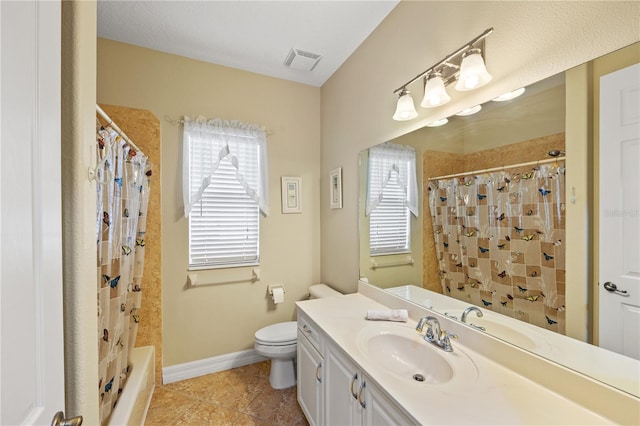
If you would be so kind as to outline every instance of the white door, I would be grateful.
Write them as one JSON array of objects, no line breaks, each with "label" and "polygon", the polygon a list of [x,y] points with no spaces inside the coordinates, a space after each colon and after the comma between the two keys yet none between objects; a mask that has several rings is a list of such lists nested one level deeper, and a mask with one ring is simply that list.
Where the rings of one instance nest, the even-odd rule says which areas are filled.
[{"label": "white door", "polygon": [[0,1],[0,143],[0,386],[0,425],[32,424],[51,424],[55,412],[64,410],[62,282],[60,127],[60,23],[60,2],[12,2]]},{"label": "white door", "polygon": [[640,167],[640,63],[600,77],[600,188],[599,227],[600,231],[599,322],[599,344],[603,347],[640,360]]}]

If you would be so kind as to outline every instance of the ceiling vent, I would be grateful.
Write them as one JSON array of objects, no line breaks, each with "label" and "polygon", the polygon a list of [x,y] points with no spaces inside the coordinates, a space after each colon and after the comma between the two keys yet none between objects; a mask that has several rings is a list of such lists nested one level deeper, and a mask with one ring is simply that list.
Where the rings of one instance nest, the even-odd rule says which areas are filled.
[{"label": "ceiling vent", "polygon": [[322,57],[321,55],[314,53],[298,49],[291,49],[284,62],[286,66],[296,70],[305,71],[312,71],[321,59]]}]

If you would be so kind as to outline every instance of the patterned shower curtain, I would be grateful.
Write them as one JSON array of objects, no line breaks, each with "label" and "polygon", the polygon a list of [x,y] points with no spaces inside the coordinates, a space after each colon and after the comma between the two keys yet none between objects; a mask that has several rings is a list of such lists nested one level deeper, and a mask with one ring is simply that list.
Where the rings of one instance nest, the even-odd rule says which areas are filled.
[{"label": "patterned shower curtain", "polygon": [[565,326],[565,166],[563,162],[525,168],[430,181],[429,186],[429,204],[433,221],[435,243],[440,271],[439,275],[444,294],[564,334]]},{"label": "patterned shower curtain", "polygon": [[140,315],[142,278],[144,263],[146,216],[149,194],[149,179],[151,173],[146,156],[130,147],[113,129],[101,127],[97,133],[97,155],[98,167],[96,171],[97,189],[97,269],[99,372],[100,420],[102,425],[106,423],[126,381],[129,369],[128,360],[130,349],[134,347]]}]

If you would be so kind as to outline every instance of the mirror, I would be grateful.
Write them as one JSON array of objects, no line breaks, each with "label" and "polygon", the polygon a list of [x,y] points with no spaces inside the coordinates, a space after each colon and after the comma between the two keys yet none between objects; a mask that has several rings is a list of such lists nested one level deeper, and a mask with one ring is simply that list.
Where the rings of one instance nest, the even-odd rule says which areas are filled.
[{"label": "mirror", "polygon": [[[528,291],[525,279],[515,294],[505,293],[503,298],[491,299],[491,292],[496,293],[494,283],[477,283],[485,292],[467,288],[451,288],[445,283],[441,262],[444,250],[435,244],[453,244],[437,238],[434,233],[429,197],[430,189],[436,188],[430,178],[472,171],[481,171],[474,176],[488,176],[486,169],[530,162],[535,164],[514,170],[520,180],[532,168],[545,169],[538,160],[552,160],[548,165],[563,164],[553,159],[553,155],[563,155],[565,150],[565,72],[528,86],[520,97],[504,102],[486,102],[479,113],[469,116],[452,116],[444,127],[424,127],[388,142],[395,144],[412,146],[416,151],[416,171],[418,180],[420,213],[418,217],[410,216],[410,250],[393,255],[371,256],[369,246],[369,219],[366,214],[368,149],[360,153],[359,219],[360,233],[360,278],[382,288],[396,288],[389,291],[418,304],[428,299],[430,305],[435,297],[420,293],[420,289],[426,289],[448,299],[440,313],[454,314],[459,317],[464,309],[473,303],[490,312],[489,319],[499,317],[500,324],[508,324],[509,329],[526,329],[528,334],[542,335],[553,346],[553,350],[539,351],[532,345],[524,344],[523,335],[494,333],[500,338],[639,397],[638,381],[615,377],[606,365],[613,358],[618,365],[623,365],[627,372],[640,371],[638,360],[610,352],[563,335],[565,320],[573,315],[573,319],[582,317],[565,307],[564,283],[562,261],[566,254],[559,247],[553,254],[547,249],[540,250],[547,260],[557,258],[558,263],[554,272],[557,282],[553,295]],[[534,301],[553,296],[555,301],[548,304],[538,315],[526,311],[526,307],[543,304],[518,305],[525,308],[507,310],[502,308],[514,305],[513,299]],[[552,243],[562,246],[564,236],[562,226],[557,226]],[[575,358],[576,351],[593,354],[593,362],[585,363]],[[532,189],[535,194],[544,197],[547,189]],[[538,271],[526,269],[526,277],[535,277]],[[568,200],[557,201],[558,206],[569,201],[569,196],[563,191]],[[638,55],[638,43],[633,48],[632,55]],[[523,235],[523,238],[536,239],[535,235]],[[485,196],[477,190],[471,196]],[[434,303],[430,308],[439,311],[439,306]],[[416,287],[418,291],[411,290],[407,285]],[[533,332],[530,323],[538,327]],[[491,327],[486,327],[486,332],[491,334]],[[524,269],[529,261],[522,261]],[[479,259],[482,255],[476,252],[475,257]],[[471,281],[468,273],[466,283]]]}]

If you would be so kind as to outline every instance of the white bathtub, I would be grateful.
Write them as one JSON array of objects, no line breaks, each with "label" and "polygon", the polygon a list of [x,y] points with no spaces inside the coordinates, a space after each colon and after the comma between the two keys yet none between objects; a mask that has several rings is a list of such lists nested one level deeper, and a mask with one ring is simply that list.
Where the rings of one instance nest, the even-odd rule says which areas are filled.
[{"label": "white bathtub", "polygon": [[144,425],[145,420],[155,385],[155,347],[151,346],[134,348],[131,352],[131,371],[120,397],[108,421],[108,425],[115,426]]}]

